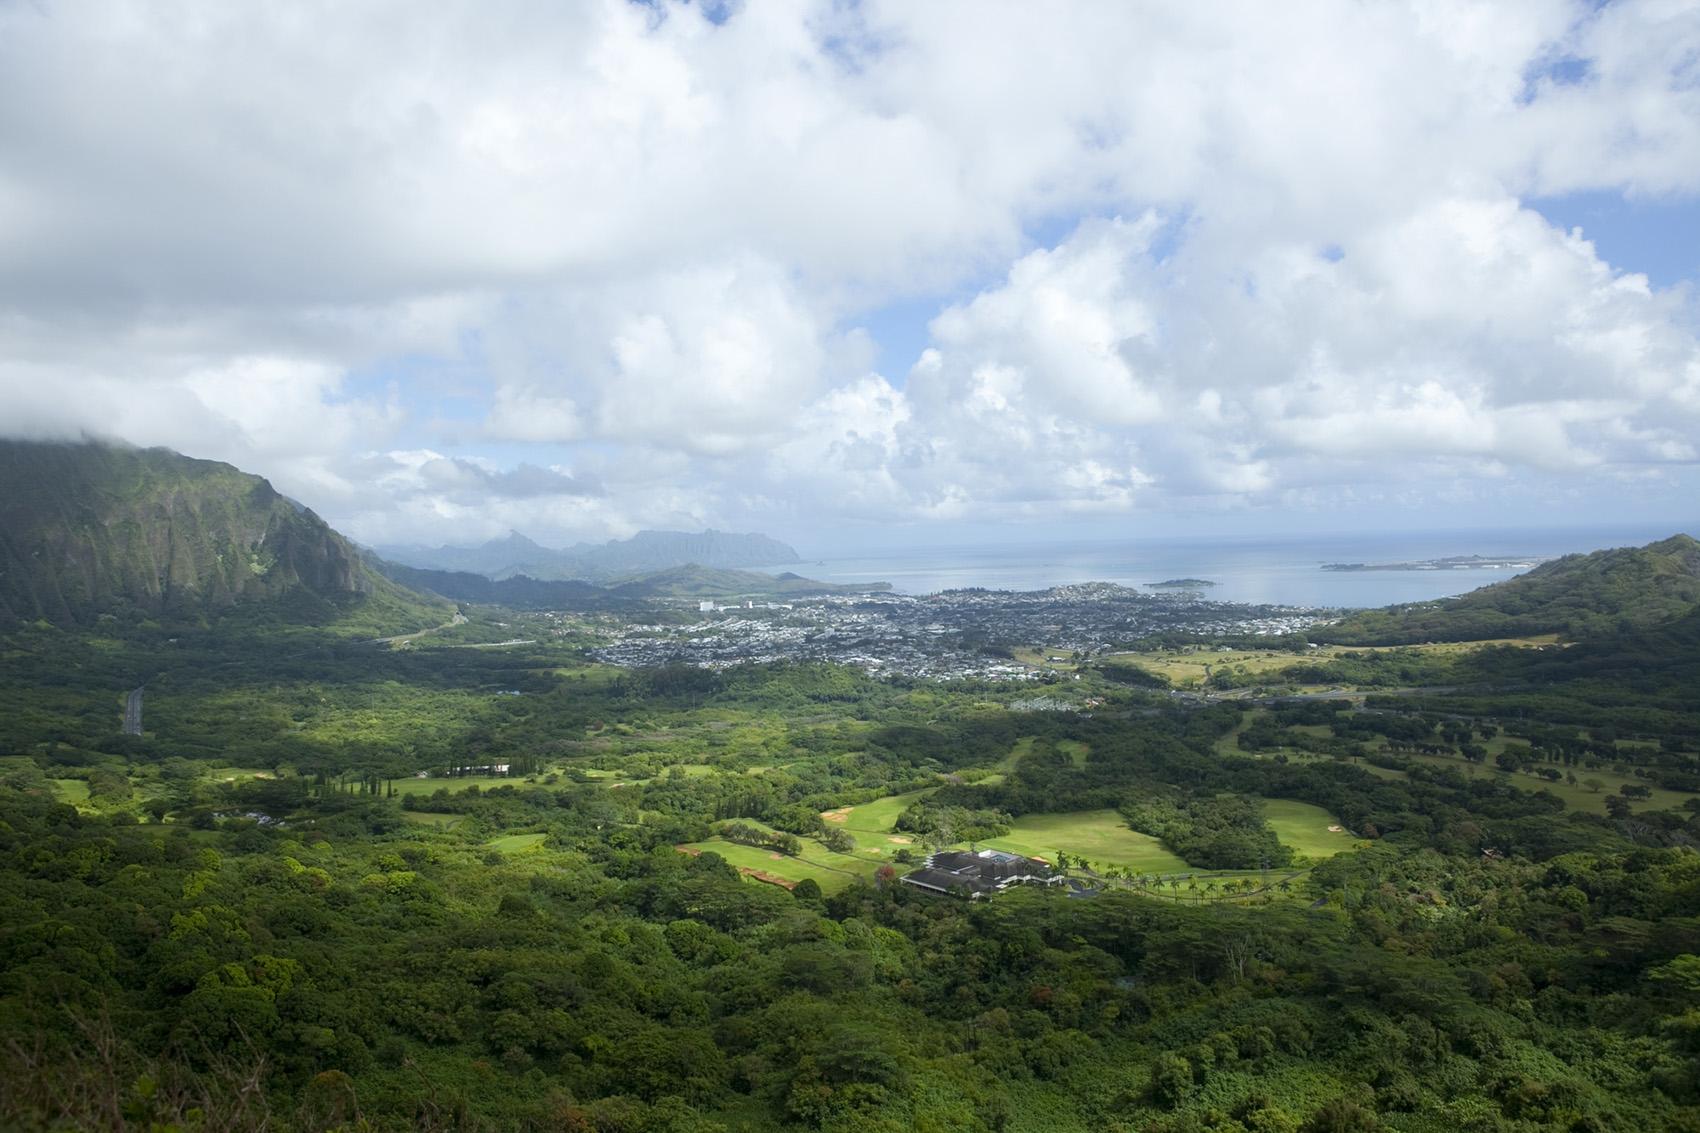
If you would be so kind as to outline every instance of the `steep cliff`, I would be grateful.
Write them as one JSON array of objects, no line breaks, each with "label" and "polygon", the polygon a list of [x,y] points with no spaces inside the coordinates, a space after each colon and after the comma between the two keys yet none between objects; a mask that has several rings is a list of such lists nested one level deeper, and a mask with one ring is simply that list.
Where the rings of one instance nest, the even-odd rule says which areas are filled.
[{"label": "steep cliff", "polygon": [[65,624],[83,624],[102,613],[132,610],[155,616],[198,616],[256,602],[286,600],[291,609],[324,616],[372,602],[401,624],[434,619],[443,609],[369,570],[353,547],[312,512],[282,496],[267,481],[222,463],[189,458],[165,449],[136,449],[103,444],[0,441],[0,620],[44,619]]}]

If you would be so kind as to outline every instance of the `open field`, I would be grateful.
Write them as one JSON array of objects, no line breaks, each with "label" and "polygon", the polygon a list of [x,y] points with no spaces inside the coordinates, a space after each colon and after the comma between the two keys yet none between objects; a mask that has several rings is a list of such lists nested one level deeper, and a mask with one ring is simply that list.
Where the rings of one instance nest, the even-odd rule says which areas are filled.
[{"label": "open field", "polygon": [[1282,843],[1298,854],[1310,858],[1328,857],[1350,848],[1354,840],[1352,834],[1339,828],[1338,820],[1323,808],[1294,800],[1269,798],[1263,800],[1264,815]]},{"label": "open field", "polygon": [[1084,767],[1089,753],[1089,746],[1082,742],[1071,740],[1058,740],[1055,746],[1058,751],[1069,756],[1075,767]]},{"label": "open field", "polygon": [[413,811],[405,811],[401,813],[404,820],[418,825],[431,827],[439,829],[451,829],[465,817],[460,815]]},{"label": "open field", "polygon": [[1154,838],[1128,829],[1120,814],[1112,809],[1081,812],[1025,815],[1015,820],[1009,835],[985,841],[980,845],[1055,862],[1058,851],[1085,857],[1096,865],[1123,867],[1143,872],[1172,872],[1188,870],[1187,863],[1167,850]]},{"label": "open field", "polygon": [[490,840],[487,844],[493,849],[506,854],[520,853],[535,849],[547,839],[547,834],[536,833],[534,834],[517,834],[498,837]]},{"label": "open field", "polygon": [[1498,639],[1474,642],[1436,643],[1402,646],[1320,646],[1301,653],[1272,650],[1227,650],[1195,649],[1143,651],[1109,654],[1104,659],[1107,664],[1132,665],[1164,677],[1175,687],[1200,686],[1210,674],[1223,668],[1234,668],[1252,675],[1264,674],[1275,675],[1295,665],[1324,662],[1346,653],[1384,652],[1399,649],[1437,656],[1457,655],[1492,646],[1535,648],[1557,644],[1557,635],[1539,635],[1530,637]]},{"label": "open field", "polygon": [[227,766],[213,768],[208,774],[213,779],[226,782],[250,779],[268,779],[274,777],[274,772],[268,768]]},{"label": "open field", "polygon": [[86,802],[90,794],[88,781],[80,779],[57,778],[50,780],[60,801],[74,805]]},{"label": "open field", "polygon": [[[1569,808],[1603,814],[1605,796],[1617,794],[1625,784],[1651,787],[1651,798],[1630,800],[1636,810],[1679,810],[1696,795],[1656,787],[1635,776],[1616,772],[1606,768],[1596,769],[1574,768],[1579,783],[1571,784],[1563,780],[1551,782],[1525,771],[1509,773],[1494,768],[1491,753],[1488,762],[1472,764],[1458,756],[1419,754],[1404,754],[1402,758],[1432,766],[1453,769],[1471,777],[1499,777],[1526,791],[1546,790],[1563,800]],[[1586,785],[1590,780],[1598,781],[1600,788],[1597,792]],[[1489,742],[1489,752],[1494,752],[1496,744]],[[1384,769],[1368,768],[1381,774]],[[1503,738],[1497,747],[1503,749]]]},{"label": "open field", "polygon": [[1192,651],[1161,650],[1113,654],[1105,658],[1106,663],[1137,667],[1163,677],[1176,687],[1199,685],[1215,670],[1229,667],[1241,669],[1249,673],[1274,673],[1300,663],[1312,663],[1322,651],[1316,650],[1303,654],[1278,651],[1251,650],[1211,651],[1200,650]]},{"label": "open field", "polygon": [[502,786],[525,787],[527,783],[525,776],[467,776],[448,778],[403,778],[392,781],[397,796],[420,795],[430,795],[441,789],[455,794],[476,785],[482,790]]},{"label": "open field", "polygon": [[875,866],[873,862],[828,852],[812,844],[801,858],[784,855],[766,849],[734,843],[717,837],[677,847],[684,852],[694,854],[712,851],[746,874],[789,887],[806,878],[813,878],[825,893],[835,892],[846,887],[856,879],[871,876]]},{"label": "open field", "polygon": [[868,843],[872,839],[868,836],[890,835],[900,814],[917,799],[937,788],[927,788],[907,793],[881,798],[865,804],[823,812],[822,817],[858,837],[858,843]]},{"label": "open field", "polygon": [[1038,646],[1016,648],[1011,651],[1014,661],[1033,668],[1063,672],[1072,672],[1078,669],[1078,663],[1070,657],[1069,651]]}]

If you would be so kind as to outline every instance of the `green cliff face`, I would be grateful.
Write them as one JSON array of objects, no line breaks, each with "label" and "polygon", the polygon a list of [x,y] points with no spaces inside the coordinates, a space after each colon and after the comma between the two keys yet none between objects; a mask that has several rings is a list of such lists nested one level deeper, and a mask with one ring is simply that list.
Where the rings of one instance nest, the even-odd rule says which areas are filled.
[{"label": "green cliff face", "polygon": [[314,514],[281,496],[263,479],[218,462],[193,459],[162,449],[141,450],[93,444],[0,441],[0,620],[44,619],[63,624],[83,624],[104,612],[137,610],[151,616],[196,616],[269,600],[288,600],[294,609],[318,610],[316,620],[371,603],[400,618],[399,624],[429,620],[442,611],[366,569],[355,549]]}]

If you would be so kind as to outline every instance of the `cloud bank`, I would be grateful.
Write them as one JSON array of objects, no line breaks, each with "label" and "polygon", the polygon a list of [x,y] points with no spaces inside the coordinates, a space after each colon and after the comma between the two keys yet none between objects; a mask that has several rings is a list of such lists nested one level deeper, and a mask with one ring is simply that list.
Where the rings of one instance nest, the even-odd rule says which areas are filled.
[{"label": "cloud bank", "polygon": [[[1100,5],[747,3],[718,9],[614,0],[577,6],[181,3],[0,7],[0,420],[10,435],[106,434],[240,463],[368,541],[475,539],[517,527],[548,539],[620,535],[642,526],[766,527],[780,534],[843,531],[860,524],[1147,523],[1195,515],[1324,517],[1471,504],[1478,515],[1617,514],[1625,497],[1675,509],[1692,497],[1700,445],[1700,322],[1692,283],[1663,288],[1542,215],[1541,201],[1583,191],[1694,204],[1700,185],[1700,11],[1681,3]],[[922,344],[893,362],[892,341]]]}]

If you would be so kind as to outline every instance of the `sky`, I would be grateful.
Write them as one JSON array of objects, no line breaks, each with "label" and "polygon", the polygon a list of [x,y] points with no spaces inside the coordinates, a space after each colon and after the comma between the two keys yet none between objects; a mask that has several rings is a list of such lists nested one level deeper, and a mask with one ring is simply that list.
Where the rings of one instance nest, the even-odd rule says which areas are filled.
[{"label": "sky", "polygon": [[985,0],[495,3],[0,0],[0,434],[100,437],[224,460],[260,474],[363,543],[475,543],[516,529],[551,546],[654,528],[763,530],[811,554],[909,542],[1646,522],[1693,529],[1700,480],[1700,3],[1638,2],[999,3]]}]

